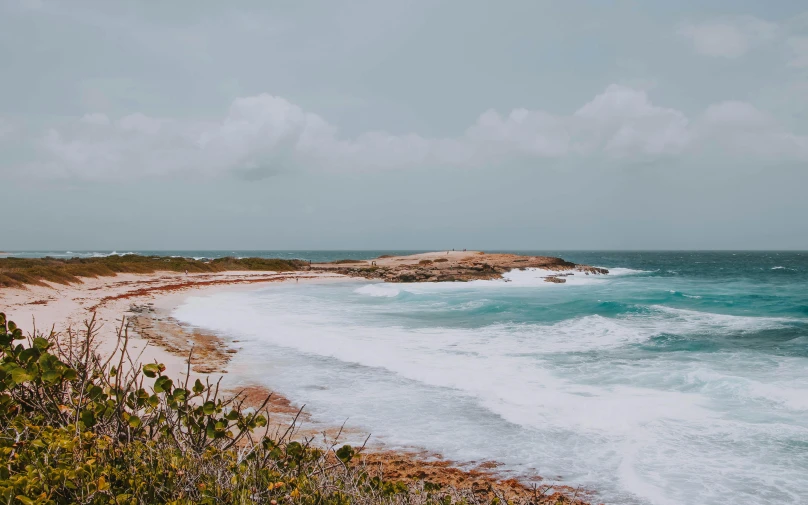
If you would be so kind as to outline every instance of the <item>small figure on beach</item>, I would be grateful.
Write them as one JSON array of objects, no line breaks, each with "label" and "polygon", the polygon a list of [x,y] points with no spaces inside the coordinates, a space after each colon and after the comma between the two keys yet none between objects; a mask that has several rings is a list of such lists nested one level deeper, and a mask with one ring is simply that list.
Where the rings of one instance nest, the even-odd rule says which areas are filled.
[{"label": "small figure on beach", "polygon": [[188,275],[188,271],[186,268],[185,273],[186,277]]},{"label": "small figure on beach", "polygon": [[295,279],[297,284],[298,282],[299,284],[299,277],[296,276]]}]

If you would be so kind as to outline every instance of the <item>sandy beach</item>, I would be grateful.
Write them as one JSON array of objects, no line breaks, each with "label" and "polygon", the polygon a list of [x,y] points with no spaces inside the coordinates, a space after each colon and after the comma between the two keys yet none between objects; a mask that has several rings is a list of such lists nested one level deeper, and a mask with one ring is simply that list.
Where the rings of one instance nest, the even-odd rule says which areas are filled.
[{"label": "sandy beach", "polygon": [[[191,379],[206,378],[214,382],[222,379],[222,385],[230,394],[243,393],[248,403],[258,403],[271,393],[270,410],[273,424],[281,431],[298,417],[297,436],[312,439],[330,439],[341,433],[358,440],[367,435],[346,426],[329,426],[318,424],[303,411],[305,398],[290,399],[261,385],[246,383],[239,379],[239,371],[229,363],[238,350],[238,342],[182,325],[171,317],[171,312],[189,296],[198,296],[229,290],[257,289],[277,283],[319,283],[355,280],[351,277],[322,270],[284,273],[244,271],[191,274],[164,272],[149,274],[122,274],[112,277],[84,278],[82,283],[66,285],[48,283],[0,290],[0,310],[27,331],[64,333],[70,328],[81,331],[94,314],[99,325],[98,352],[102,354],[113,349],[122,325],[128,331],[131,354],[141,363],[159,362],[165,365],[169,376],[184,378],[188,369],[188,355],[193,347],[193,357],[190,368]],[[537,476],[534,482],[523,482],[497,477],[495,470],[499,464],[491,461],[463,462],[447,461],[439,455],[423,451],[404,452],[387,450],[382,446],[370,444],[365,459],[368,464],[381,466],[388,477],[406,480],[428,479],[450,485],[470,486],[483,492],[494,488],[510,494],[526,495],[550,485]],[[468,255],[460,252],[448,253],[434,253],[455,260]],[[572,495],[577,491],[556,485],[552,491]],[[385,263],[396,262],[396,258],[385,258]]]},{"label": "sandy beach", "polygon": [[158,338],[152,325],[146,322],[145,313],[158,314],[163,317],[148,317],[158,324],[188,295],[197,295],[230,289],[247,289],[278,282],[325,282],[344,278],[336,274],[307,272],[281,273],[247,271],[197,274],[162,272],[151,274],[122,274],[112,277],[84,278],[81,284],[63,285],[44,282],[45,286],[29,285],[25,289],[7,288],[0,291],[0,305],[8,318],[29,331],[64,333],[68,328],[80,331],[94,314],[99,326],[98,343],[101,354],[113,348],[124,317],[130,332],[130,350],[144,363],[157,361],[166,365],[170,374],[185,374],[188,352],[192,344],[200,349],[195,355],[192,371],[199,376],[209,375],[213,379],[227,372],[224,345],[198,332],[190,331],[183,338],[182,329],[166,324],[162,326],[163,334]]}]

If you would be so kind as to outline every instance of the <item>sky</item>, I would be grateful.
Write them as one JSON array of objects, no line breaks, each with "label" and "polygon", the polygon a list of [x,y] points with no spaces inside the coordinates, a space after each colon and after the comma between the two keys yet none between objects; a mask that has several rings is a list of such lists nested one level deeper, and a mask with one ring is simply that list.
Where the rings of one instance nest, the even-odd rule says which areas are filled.
[{"label": "sky", "polygon": [[808,249],[808,6],[793,0],[482,1],[478,0],[205,1],[0,0],[0,185],[4,200],[0,213],[0,250],[289,249]]}]

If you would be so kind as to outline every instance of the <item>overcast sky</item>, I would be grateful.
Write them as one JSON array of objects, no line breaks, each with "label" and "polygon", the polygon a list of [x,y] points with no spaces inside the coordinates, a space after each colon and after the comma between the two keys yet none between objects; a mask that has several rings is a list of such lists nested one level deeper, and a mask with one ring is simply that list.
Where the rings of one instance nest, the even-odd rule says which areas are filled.
[{"label": "overcast sky", "polygon": [[808,249],[808,8],[802,0],[487,1],[178,1],[0,0],[0,249],[424,249],[437,248],[526,249]]}]

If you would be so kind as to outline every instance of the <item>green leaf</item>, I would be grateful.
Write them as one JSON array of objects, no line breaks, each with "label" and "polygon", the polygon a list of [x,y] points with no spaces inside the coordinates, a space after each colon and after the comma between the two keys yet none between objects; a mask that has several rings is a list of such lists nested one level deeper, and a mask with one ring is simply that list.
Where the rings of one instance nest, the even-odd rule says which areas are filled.
[{"label": "green leaf", "polygon": [[295,459],[300,458],[303,454],[303,446],[298,442],[291,442],[287,444],[286,451],[287,455]]},{"label": "green leaf", "polygon": [[44,371],[54,370],[61,364],[57,357],[49,353],[45,353],[40,357],[38,361],[40,366]]},{"label": "green leaf", "polygon": [[47,383],[53,384],[59,381],[62,375],[59,371],[52,370],[48,370],[42,374],[42,380]]},{"label": "green leaf", "polygon": [[31,499],[25,496],[21,495],[16,495],[16,499],[25,505],[34,505],[35,502]]},{"label": "green leaf", "polygon": [[83,410],[81,413],[81,420],[88,429],[95,425],[95,416],[93,412],[89,410]]},{"label": "green leaf", "polygon": [[33,346],[42,351],[46,350],[50,345],[48,341],[44,338],[40,337],[36,337],[33,342]]},{"label": "green leaf", "polygon": [[38,359],[41,353],[40,349],[34,348],[27,348],[20,353],[19,358],[21,362],[27,363],[35,359]]},{"label": "green leaf", "polygon": [[143,366],[143,372],[147,377],[152,378],[157,377],[157,375],[160,371],[160,366],[157,364],[150,364]]},{"label": "green leaf", "polygon": [[62,377],[66,380],[71,381],[76,379],[77,377],[77,373],[74,369],[68,368],[69,369],[65,369],[62,373]]},{"label": "green leaf", "polygon": [[203,392],[204,390],[204,386],[202,382],[198,379],[197,378],[193,387],[193,392],[198,394]]},{"label": "green leaf", "polygon": [[216,408],[214,403],[211,401],[207,401],[203,406],[203,413],[206,415],[212,415],[216,412]]},{"label": "green leaf", "polygon": [[336,454],[339,459],[346,463],[350,461],[353,457],[355,453],[354,449],[349,445],[344,445],[343,447],[336,451]]},{"label": "green leaf", "polygon": [[129,417],[128,423],[132,428],[139,428],[142,424],[142,422],[139,417],[133,415]]},{"label": "green leaf", "polygon": [[153,389],[157,393],[163,392],[170,393],[173,385],[173,381],[166,376],[160,376],[155,382]]},{"label": "green leaf", "polygon": [[25,369],[17,367],[11,370],[12,380],[17,384],[21,384],[33,380],[34,376],[26,371]]},{"label": "green leaf", "polygon": [[96,385],[91,385],[88,389],[88,397],[94,400],[101,398],[103,394],[103,388],[100,387]]},{"label": "green leaf", "polygon": [[174,391],[172,395],[173,400],[177,402],[180,402],[185,400],[188,394],[187,390],[178,387]]}]

